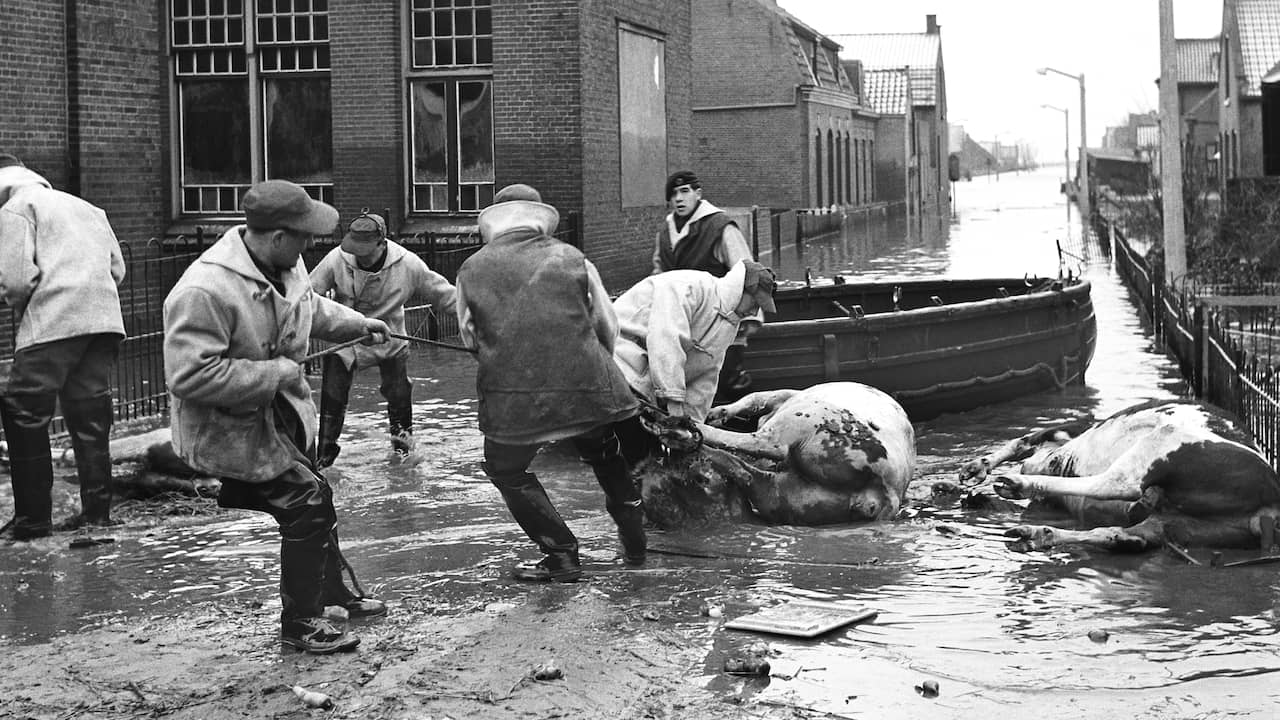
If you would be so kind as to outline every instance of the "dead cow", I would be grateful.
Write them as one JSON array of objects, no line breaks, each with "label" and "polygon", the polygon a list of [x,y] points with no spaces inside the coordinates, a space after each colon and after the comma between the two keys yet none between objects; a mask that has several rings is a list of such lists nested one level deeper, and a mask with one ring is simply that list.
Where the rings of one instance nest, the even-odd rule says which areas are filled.
[{"label": "dead cow", "polygon": [[1010,442],[991,455],[968,463],[961,469],[961,481],[981,475],[1002,463],[1026,458],[1019,473],[994,475],[994,491],[1005,499],[1039,499],[1067,510],[1089,530],[1069,530],[1046,526],[1022,525],[1006,531],[1012,549],[1023,552],[1076,543],[1119,551],[1141,551],[1171,543],[1212,547],[1271,547],[1276,516],[1280,516],[1280,481],[1245,429],[1231,416],[1204,403],[1175,400],[1148,402],[1126,409],[1077,433],[1065,428],[1037,431]]},{"label": "dead cow", "polygon": [[[648,518],[662,527],[676,527],[719,520],[758,519],[768,523],[814,525],[892,518],[901,506],[915,463],[914,429],[900,405],[885,393],[859,383],[835,382],[803,389],[752,393],[734,403],[712,409],[706,425],[696,424],[702,443],[695,450],[648,463],[641,468],[641,486]],[[755,432],[735,432],[717,427],[733,419],[758,421]],[[671,446],[689,441],[689,433],[668,428],[663,439]]]}]

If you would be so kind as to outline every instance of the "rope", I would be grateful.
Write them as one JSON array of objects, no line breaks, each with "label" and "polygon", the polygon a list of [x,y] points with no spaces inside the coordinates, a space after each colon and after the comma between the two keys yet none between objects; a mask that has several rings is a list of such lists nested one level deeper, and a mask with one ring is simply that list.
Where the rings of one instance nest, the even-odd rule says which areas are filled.
[{"label": "rope", "polygon": [[340,566],[348,575],[357,595],[361,598],[365,598],[369,597],[365,593],[356,576],[353,569],[340,551],[336,532],[330,531],[331,550],[336,554]]}]

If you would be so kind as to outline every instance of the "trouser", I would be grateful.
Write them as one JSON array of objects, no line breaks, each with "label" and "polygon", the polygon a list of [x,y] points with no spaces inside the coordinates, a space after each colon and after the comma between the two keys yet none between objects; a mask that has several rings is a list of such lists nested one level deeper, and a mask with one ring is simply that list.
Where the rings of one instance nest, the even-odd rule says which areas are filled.
[{"label": "trouser", "polygon": [[[340,452],[339,440],[344,423],[350,390],[357,366],[350,366],[335,354],[324,357],[321,393],[318,450],[318,463],[322,468],[330,465]],[[408,349],[378,363],[381,380],[379,390],[386,400],[390,435],[395,449],[407,451],[411,448],[406,439],[412,432],[412,385],[408,378],[407,369]]]},{"label": "trouser", "polygon": [[[514,519],[543,554],[550,556],[570,556],[576,565],[578,544],[577,539],[554,507],[538,479],[527,470],[540,445],[507,445],[485,438],[483,469],[490,481],[497,487]],[[640,495],[630,475],[627,462],[621,453],[618,438],[612,425],[603,425],[576,437],[572,441],[581,458],[590,465],[606,497],[606,508],[627,538],[634,538],[638,527],[640,537],[638,550],[633,539],[627,550],[643,553],[642,511],[640,507]]]},{"label": "trouser", "polygon": [[[281,535],[280,568],[281,621],[320,616],[325,605],[340,604],[357,596],[345,586],[341,576],[343,563],[336,532],[337,521],[331,487],[314,468],[308,454],[298,448],[293,467],[269,481],[258,484],[222,477],[218,501],[221,507],[241,509],[267,513],[277,521]],[[276,402],[277,431],[298,446],[302,435],[297,420],[282,402]]]},{"label": "trouser", "polygon": [[15,353],[7,387],[0,400],[0,417],[9,447],[11,478],[15,501],[14,535],[47,533],[51,525],[52,466],[48,427],[60,402],[75,454],[81,499],[81,512],[89,521],[104,522],[109,519],[111,496],[111,469],[109,435],[113,419],[109,372],[118,355],[121,336],[105,333],[75,337],[27,347]]}]

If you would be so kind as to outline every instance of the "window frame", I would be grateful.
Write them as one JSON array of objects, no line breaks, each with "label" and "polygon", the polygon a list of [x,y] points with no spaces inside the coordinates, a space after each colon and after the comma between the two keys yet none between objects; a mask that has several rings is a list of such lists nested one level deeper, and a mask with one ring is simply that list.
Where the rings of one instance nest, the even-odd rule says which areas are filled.
[{"label": "window frame", "polygon": [[[170,215],[179,220],[218,220],[240,217],[239,199],[250,186],[267,179],[292,177],[268,174],[268,85],[272,80],[302,78],[324,78],[331,92],[329,0],[309,0],[306,10],[287,10],[291,37],[300,18],[307,17],[309,37],[305,40],[260,41],[258,35],[259,13],[258,0],[222,0],[216,4],[222,12],[214,12],[213,3],[205,3],[205,14],[176,15],[178,0],[164,2],[164,25],[170,107],[170,127],[173,140],[170,144]],[[248,182],[212,183],[186,182],[188,137],[185,93],[187,85],[212,80],[233,80],[239,85],[248,109]],[[235,63],[237,52],[242,65],[222,72],[184,71],[184,57],[225,50]],[[192,42],[192,30],[203,20],[207,29],[214,18],[234,23],[237,16],[241,31],[236,39],[223,35],[221,42]],[[298,182],[313,198],[332,203],[334,182],[332,146],[332,102],[330,94],[329,119],[330,154],[327,180]],[[313,51],[312,67],[303,69],[263,69],[268,52],[278,59],[288,56],[292,50],[296,58]],[[181,19],[188,22],[185,43],[177,31]],[[204,199],[215,195],[217,200],[205,210]],[[228,6],[238,4],[238,15]],[[322,26],[323,39],[315,39]]]},{"label": "window frame", "polygon": [[[491,203],[496,187],[496,139],[494,129],[493,17],[494,3],[490,0],[470,0],[466,6],[452,5],[447,8],[415,7],[421,0],[405,0],[401,5],[403,28],[404,121],[406,130],[404,149],[405,161],[405,207],[410,215],[420,217],[474,216]],[[429,187],[440,183],[419,183],[416,178],[417,146],[416,85],[441,82],[445,87],[445,159],[444,208],[435,208],[431,202],[419,204],[420,192],[431,194]],[[461,164],[463,128],[459,103],[461,84],[487,82],[489,98],[489,140],[488,154],[491,165],[489,182],[463,181]],[[459,10],[485,8],[488,13],[488,34],[478,32],[475,15],[471,20],[472,33],[468,35],[452,35],[454,24],[450,21],[450,35],[433,35],[431,40],[416,34],[416,12],[431,12],[444,9]],[[432,42],[432,55],[436,52],[434,44],[446,39],[470,38],[474,48],[471,63],[442,65],[419,63],[416,55],[419,42]],[[463,203],[464,188],[475,188],[470,203]],[[481,40],[487,41],[488,63],[480,62],[483,56]],[[454,58],[458,46],[455,42],[453,46]]]}]

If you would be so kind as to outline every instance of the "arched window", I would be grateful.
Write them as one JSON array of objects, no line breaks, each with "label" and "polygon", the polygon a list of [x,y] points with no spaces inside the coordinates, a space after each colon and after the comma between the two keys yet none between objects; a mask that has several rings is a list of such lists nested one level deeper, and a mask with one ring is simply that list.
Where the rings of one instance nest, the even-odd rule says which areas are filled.
[{"label": "arched window", "polygon": [[876,197],[873,167],[874,167],[874,140],[868,140],[864,142],[866,150],[864,168],[865,174],[865,197],[867,202],[874,202]]},{"label": "arched window", "polygon": [[844,134],[844,203],[851,204],[854,202],[853,195],[851,160],[852,152],[850,146],[850,140],[849,135],[846,131]]},{"label": "arched window", "polygon": [[818,131],[815,137],[814,152],[814,170],[815,184],[814,205],[820,205],[822,201],[823,186],[822,171],[822,138],[821,131]]},{"label": "arched window", "polygon": [[834,150],[836,169],[835,196],[837,204],[843,201],[844,186],[843,183],[843,145],[841,135],[837,132],[835,135],[835,143]]},{"label": "arched window", "polygon": [[828,184],[828,197],[824,205],[829,205],[834,204],[835,180],[835,175],[834,152],[831,151],[833,147],[833,138],[832,133],[829,129],[827,132],[827,143],[828,153],[827,162]]}]

